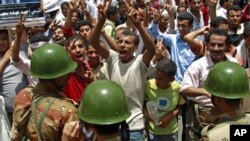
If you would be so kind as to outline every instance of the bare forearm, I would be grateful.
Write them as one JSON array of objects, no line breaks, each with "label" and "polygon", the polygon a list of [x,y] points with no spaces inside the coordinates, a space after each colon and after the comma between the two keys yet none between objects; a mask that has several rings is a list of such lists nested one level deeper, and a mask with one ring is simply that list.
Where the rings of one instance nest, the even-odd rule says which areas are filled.
[{"label": "bare forearm", "polygon": [[146,30],[142,25],[142,24],[138,27],[138,32],[139,30],[140,34],[142,37],[144,44],[144,48],[145,46],[146,50],[152,52],[154,55],[155,53],[155,46],[153,41],[150,36]]},{"label": "bare forearm", "polygon": [[102,28],[105,22],[106,21],[98,21],[95,28],[93,30],[91,34],[90,40],[90,44],[95,48],[99,47],[100,45],[99,41],[100,37],[100,33],[102,32]]},{"label": "bare forearm", "polygon": [[14,42],[12,49],[13,49],[12,52],[11,57],[14,62],[19,62],[20,60],[19,55],[20,49],[21,37],[21,33],[19,36],[18,34]]},{"label": "bare forearm", "polygon": [[113,51],[118,51],[118,48],[116,43],[113,38],[112,38],[104,31],[103,30],[102,35],[109,45],[111,49],[115,50]]},{"label": "bare forearm", "polygon": [[208,92],[203,88],[198,88],[191,87],[187,88],[180,93],[185,97],[189,97],[204,96],[209,96]]},{"label": "bare forearm", "polygon": [[70,10],[67,15],[66,20],[64,26],[65,30],[66,29],[72,28],[72,20],[73,12],[75,11],[71,10]]}]

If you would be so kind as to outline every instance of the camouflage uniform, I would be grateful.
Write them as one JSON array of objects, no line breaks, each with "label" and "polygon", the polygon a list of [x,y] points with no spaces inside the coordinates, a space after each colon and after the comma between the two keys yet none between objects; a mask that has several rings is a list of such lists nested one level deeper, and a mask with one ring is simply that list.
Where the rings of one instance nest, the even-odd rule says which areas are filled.
[{"label": "camouflage uniform", "polygon": [[[61,92],[57,90],[50,84],[46,82],[39,82],[35,88],[27,88],[18,93],[15,99],[14,104],[13,126],[11,130],[11,137],[13,141],[19,141],[25,136],[32,141],[39,141],[37,132],[38,130],[43,141],[57,141],[61,140],[62,131],[65,124],[69,122],[79,120],[77,114],[77,109],[72,101],[62,96]],[[38,127],[40,121],[41,122],[40,127],[40,131]],[[44,119],[41,118],[44,112],[44,116],[45,115]],[[31,108],[35,105],[34,109]],[[46,112],[46,108],[48,109]]]},{"label": "camouflage uniform", "polygon": [[[246,97],[242,100],[242,106],[241,104],[242,111],[246,113],[250,113],[250,96]],[[250,68],[246,68],[248,69],[244,69],[246,70],[249,82],[250,82],[250,72]],[[249,89],[250,87],[250,83],[249,84]]]},{"label": "camouflage uniform", "polygon": [[[231,124],[244,125],[250,124],[250,116],[249,114],[245,114],[239,111],[234,111],[234,112],[229,115],[230,114],[224,114],[220,116],[219,122],[215,125],[212,124],[207,126],[204,128],[203,129],[201,133],[202,135],[202,137],[200,141],[229,141],[230,135],[230,126]],[[231,116],[233,115],[234,117]]]}]

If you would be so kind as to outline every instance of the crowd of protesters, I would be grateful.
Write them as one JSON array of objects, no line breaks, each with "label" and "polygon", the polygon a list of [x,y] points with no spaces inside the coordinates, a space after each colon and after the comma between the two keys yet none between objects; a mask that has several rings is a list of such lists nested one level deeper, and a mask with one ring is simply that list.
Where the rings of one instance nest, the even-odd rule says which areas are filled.
[{"label": "crowd of protesters", "polygon": [[[9,127],[11,140],[18,141],[28,139],[32,141],[56,141],[61,140],[65,141],[82,140],[92,141],[97,140],[110,140],[108,134],[119,134],[117,126],[103,127],[97,126],[93,129],[92,125],[82,119],[89,112],[81,112],[82,106],[77,110],[78,106],[83,104],[85,91],[91,83],[105,79],[110,81],[99,83],[95,83],[94,88],[89,89],[88,93],[97,93],[98,85],[114,82],[111,87],[115,89],[117,84],[123,89],[127,103],[127,107],[130,113],[126,115],[126,123],[116,124],[123,126],[127,125],[127,136],[120,140],[142,141],[146,140],[153,141],[191,141],[204,140],[211,136],[209,132],[204,133],[204,129],[212,124],[216,125],[222,119],[227,118],[234,121],[245,116],[243,124],[250,123],[250,117],[246,115],[250,110],[250,100],[245,93],[234,97],[223,95],[237,92],[225,87],[237,89],[236,85],[247,85],[249,91],[248,81],[243,83],[244,78],[250,79],[250,0],[241,1],[237,0],[144,0],[66,0],[61,2],[59,10],[47,12],[45,8],[46,22],[45,26],[24,27],[25,15],[20,15],[20,19],[16,25],[11,36],[9,30],[0,30],[0,72],[1,76],[0,87],[0,95],[3,99],[7,115],[6,122]],[[222,62],[231,62],[224,67],[233,70],[242,68],[247,75],[243,77],[242,81],[233,76],[231,80],[239,82],[223,87],[222,94],[216,95],[212,88],[207,78],[211,77],[209,71]],[[220,99],[213,97],[222,95],[226,99],[237,99],[227,105],[229,110],[221,110],[223,106],[218,104]],[[228,138],[227,133],[218,133],[218,139]],[[223,76],[228,77],[227,71],[214,71]],[[115,96],[111,97],[107,101],[116,101]],[[221,81],[222,86],[226,85],[227,81]],[[113,94],[113,90],[107,89],[107,92]],[[103,111],[99,113],[108,113],[112,111]],[[118,113],[113,113],[115,119]]]}]

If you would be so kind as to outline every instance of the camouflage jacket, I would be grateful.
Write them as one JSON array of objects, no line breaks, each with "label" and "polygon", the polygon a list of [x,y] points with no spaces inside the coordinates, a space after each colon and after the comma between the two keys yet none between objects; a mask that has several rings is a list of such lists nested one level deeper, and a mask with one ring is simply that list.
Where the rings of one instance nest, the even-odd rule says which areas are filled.
[{"label": "camouflage jacket", "polygon": [[[202,141],[231,141],[229,140],[230,136],[230,125],[234,124],[243,125],[249,125],[250,123],[250,115],[248,114],[244,114],[243,112],[239,111],[235,111],[235,113],[234,118],[227,114],[224,114],[220,116],[220,120],[216,123],[218,124],[211,124],[203,128],[201,132],[202,136],[203,137],[199,140]],[[235,118],[235,117],[239,117],[240,118]]]},{"label": "camouflage jacket", "polygon": [[[69,122],[79,120],[77,113],[77,109],[72,101],[66,98],[57,90],[50,84],[45,82],[39,82],[35,88],[27,88],[19,92],[16,96],[14,103],[13,123],[11,131],[11,137],[12,141],[19,141],[25,136],[32,141],[38,141],[38,136],[37,131],[40,131],[40,136],[43,141],[56,141],[61,140],[62,132],[64,125]],[[41,125],[39,129],[37,128],[38,122]],[[33,111],[32,108],[33,104],[35,105]],[[44,118],[41,118],[43,114],[44,114]]]}]

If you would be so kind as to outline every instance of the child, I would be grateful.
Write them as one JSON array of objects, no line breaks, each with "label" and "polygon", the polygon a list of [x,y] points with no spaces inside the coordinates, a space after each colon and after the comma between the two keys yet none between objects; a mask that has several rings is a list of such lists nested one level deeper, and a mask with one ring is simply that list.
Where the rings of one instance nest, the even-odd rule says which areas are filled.
[{"label": "child", "polygon": [[[163,140],[174,141],[178,141],[178,124],[177,115],[180,109],[180,105],[184,104],[184,99],[179,93],[180,84],[175,81],[175,77],[177,66],[172,60],[168,59],[164,59],[157,63],[156,70],[155,79],[148,80],[146,83],[145,90],[146,102],[154,102],[156,106],[156,115],[150,115],[151,111],[144,106],[144,111],[145,117],[149,122],[149,128],[148,126],[149,134],[149,139],[153,141]],[[158,123],[154,123],[155,117],[158,118]]]}]

